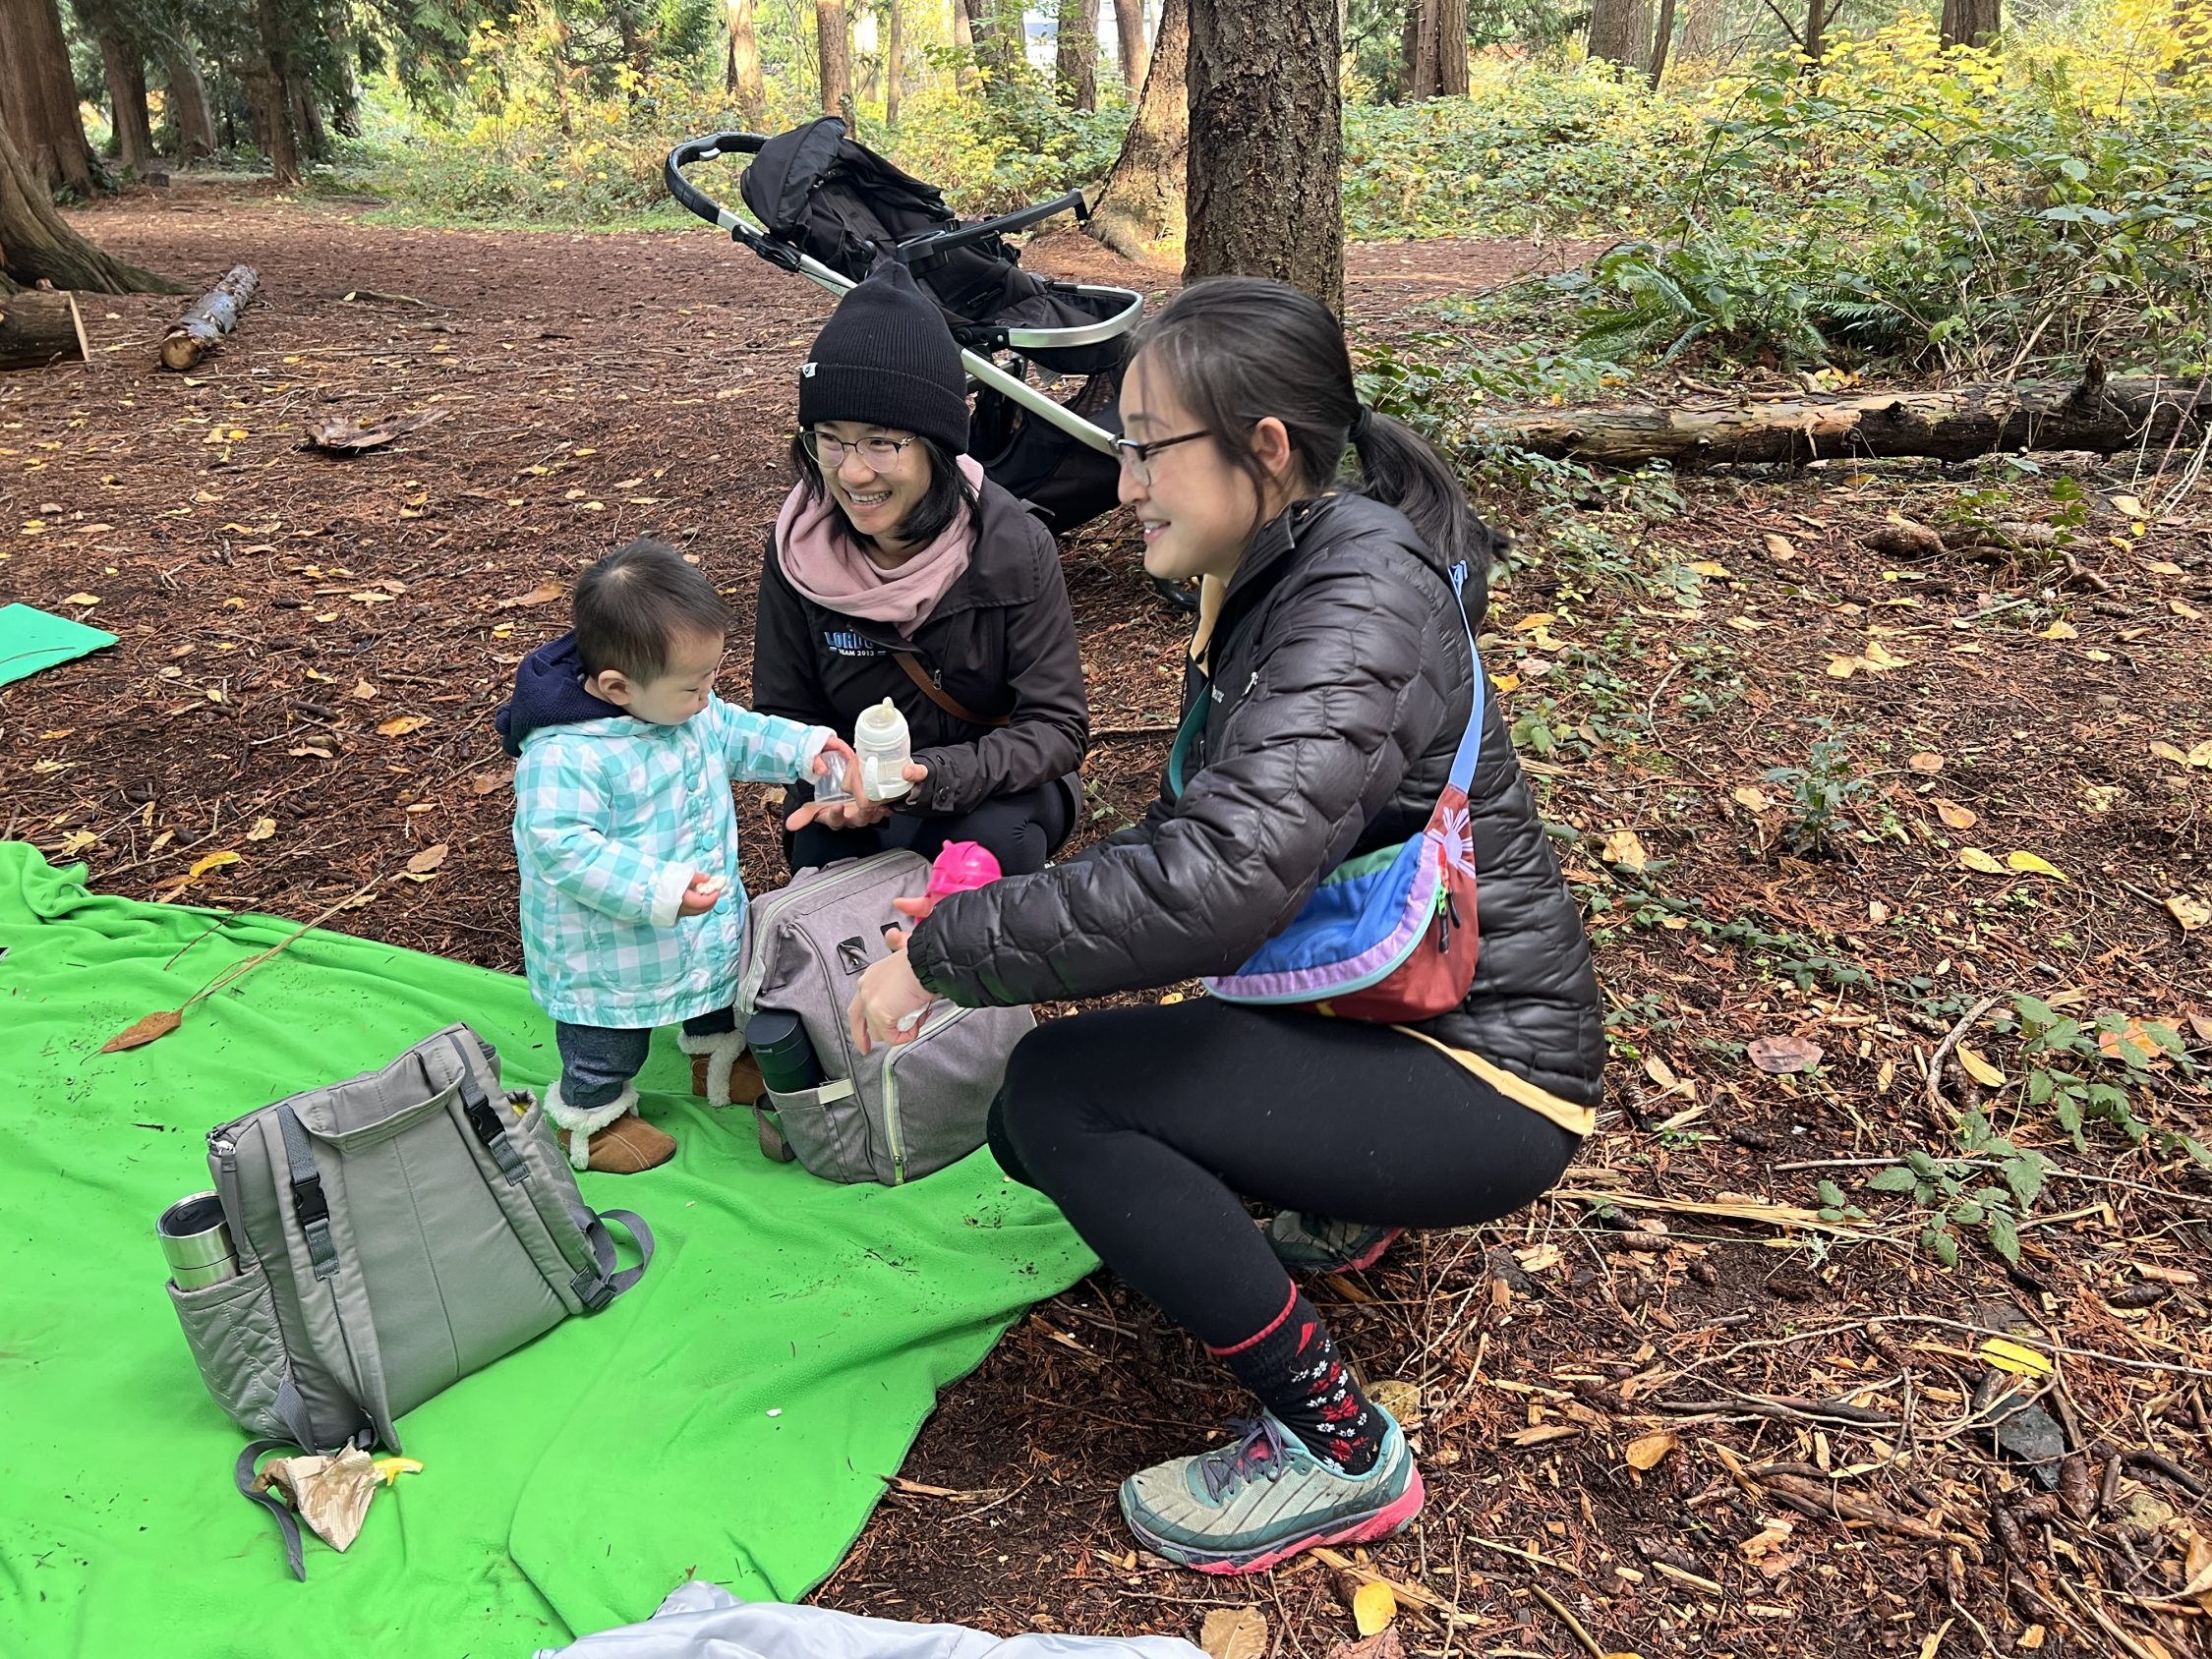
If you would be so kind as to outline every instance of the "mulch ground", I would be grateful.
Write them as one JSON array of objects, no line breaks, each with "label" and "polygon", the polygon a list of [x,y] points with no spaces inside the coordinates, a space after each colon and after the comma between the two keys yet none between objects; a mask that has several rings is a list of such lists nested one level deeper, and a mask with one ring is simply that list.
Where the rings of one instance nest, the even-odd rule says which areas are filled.
[{"label": "mulch ground", "polygon": [[[1348,1590],[1367,1575],[1394,1584],[1403,1646],[1418,1655],[2125,1651],[2157,1659],[2204,1650],[2212,1602],[2211,1180],[2173,1134],[2212,1135],[2198,1064],[2212,1046],[2207,808],[2212,808],[2212,560],[2197,496],[2157,511],[2188,456],[2068,460],[2001,492],[1986,471],[1901,463],[1686,479],[1677,501],[1590,483],[1580,504],[1504,492],[1488,505],[1522,532],[1484,637],[1568,875],[1592,914],[1617,1055],[1604,1125],[1557,1197],[1499,1227],[1411,1239],[1374,1271],[1315,1287],[1350,1350],[1415,1425],[1432,1494],[1422,1526],[1383,1547],[1245,1581],[1204,1580],[1132,1553],[1113,1507],[1123,1472],[1193,1447],[1237,1402],[1205,1356],[1103,1275],[1036,1310],[943,1404],[822,1602],[881,1614],[1019,1629],[1195,1633],[1205,1609],[1256,1604],[1273,1652],[1321,1658],[1352,1634]],[[516,660],[560,626],[558,595],[580,566],[633,535],[662,535],[693,553],[745,614],[783,480],[795,365],[827,303],[708,233],[527,234],[376,228],[349,208],[185,186],[79,216],[104,245],[196,284],[248,260],[266,284],[241,334],[191,376],[153,367],[172,300],[93,301],[90,364],[0,380],[0,594],[105,626],[120,646],[0,691],[6,833],[87,863],[99,888],[309,917],[376,884],[334,926],[494,967],[518,969],[507,772],[489,725]],[[1173,718],[1183,620],[1153,597],[1118,516],[1070,538],[1066,561],[1099,727],[1142,729]],[[1907,1149],[1953,1158],[1967,1108],[2058,1165],[2005,1264],[1969,1212],[1950,1270],[1919,1239],[1932,1212],[1864,1182]],[[1387,328],[1426,301],[1555,264],[1558,248],[1470,243],[1355,249],[1349,302],[1362,325]],[[1102,742],[1089,764],[1096,830],[1142,809],[1165,740],[1142,732]],[[2031,1068],[2114,1086],[2146,1142],[2093,1120],[2079,1151],[2024,1084]],[[439,412],[387,449],[340,460],[300,447],[308,422]],[[2029,1062],[2005,1020],[2023,992],[2085,1023],[2077,1055]],[[1968,529],[1954,551],[1906,565],[1863,543],[1892,514]],[[2051,1430],[2069,1454],[2057,1491],[1992,1435]],[[756,888],[782,874],[766,796],[745,801],[746,857]],[[1756,1038],[1817,1044],[1813,1069],[1771,1074],[1749,1057]],[[1099,278],[1108,262],[1047,242],[1033,263]],[[740,622],[725,690],[742,696],[751,642]]]}]

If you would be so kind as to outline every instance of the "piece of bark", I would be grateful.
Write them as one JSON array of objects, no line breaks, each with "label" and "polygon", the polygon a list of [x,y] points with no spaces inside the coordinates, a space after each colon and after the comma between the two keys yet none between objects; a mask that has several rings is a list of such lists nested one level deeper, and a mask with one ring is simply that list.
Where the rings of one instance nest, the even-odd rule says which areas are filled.
[{"label": "piece of bark", "polygon": [[441,418],[445,410],[433,408],[389,419],[369,428],[347,419],[335,418],[311,423],[305,430],[309,446],[337,453],[357,453],[387,444]]},{"label": "piece of bark", "polygon": [[79,308],[72,293],[27,290],[12,294],[0,294],[0,371],[42,369],[58,363],[87,361],[89,352]]},{"label": "piece of bark", "polygon": [[198,366],[209,350],[237,327],[242,313],[258,292],[259,276],[254,266],[235,264],[216,286],[193,304],[165,336],[160,350],[163,367],[182,372]]}]

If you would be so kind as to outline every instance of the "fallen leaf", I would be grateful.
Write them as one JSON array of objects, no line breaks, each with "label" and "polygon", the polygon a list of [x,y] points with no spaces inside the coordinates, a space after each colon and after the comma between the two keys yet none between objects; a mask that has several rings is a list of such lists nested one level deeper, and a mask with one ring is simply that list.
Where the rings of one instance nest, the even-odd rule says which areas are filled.
[{"label": "fallen leaf", "polygon": [[1645,1055],[1642,1061],[1643,1068],[1652,1081],[1663,1089],[1671,1091],[1679,1087],[1679,1080],[1662,1058],[1653,1055]]},{"label": "fallen leaf", "polygon": [[1943,756],[1934,752],[1922,751],[1910,756],[1907,763],[1910,770],[1925,774],[1932,774],[1940,772],[1946,764]]},{"label": "fallen leaf", "polygon": [[2108,499],[2116,512],[2129,519],[2140,519],[2148,516],[2139,498],[2131,494],[2115,494]]},{"label": "fallen leaf", "polygon": [[2190,895],[2179,894],[2168,897],[2163,903],[2183,932],[2195,932],[2212,923],[2212,906]]},{"label": "fallen leaf", "polygon": [[1871,640],[1862,660],[1867,669],[1886,671],[1910,665],[1910,659],[1895,657],[1877,640]]},{"label": "fallen leaf", "polygon": [[1753,785],[1741,785],[1731,790],[1731,799],[1752,812],[1757,813],[1769,810],[1775,803],[1765,792]]},{"label": "fallen leaf", "polygon": [[67,597],[62,602],[73,605],[84,606],[91,606],[100,603],[100,597],[85,592],[79,592]]},{"label": "fallen leaf", "polygon": [[1960,850],[1959,861],[1966,869],[1986,874],[2004,874],[2004,867],[1991,854],[1977,847],[1970,847]]},{"label": "fallen leaf", "polygon": [[1542,612],[1526,616],[1512,625],[1512,631],[1524,632],[1542,629],[1558,620],[1556,613]]},{"label": "fallen leaf", "polygon": [[1828,676],[1839,679],[1848,679],[1861,668],[1867,665],[1863,659],[1857,657],[1836,657],[1830,659],[1825,669]]},{"label": "fallen leaf", "polygon": [[1798,554],[1792,543],[1786,538],[1776,533],[1767,533],[1764,538],[1766,548],[1774,558],[1785,562],[1794,559]]},{"label": "fallen leaf", "polygon": [[1950,829],[1962,831],[1972,829],[1979,822],[1978,815],[1973,811],[1944,797],[1936,797],[1934,803],[1943,822]]},{"label": "fallen leaf", "polygon": [[1199,1645],[1210,1659],[1263,1659],[1268,1647],[1268,1627],[1264,1615],[1254,1605],[1235,1608],[1214,1608],[1205,1615],[1199,1637]]},{"label": "fallen leaf", "polygon": [[1819,1064],[1824,1053],[1820,1046],[1808,1039],[1795,1036],[1772,1036],[1753,1039],[1747,1046],[1747,1055],[1762,1072],[1779,1075],[1803,1072]]},{"label": "fallen leaf", "polygon": [[1686,568],[1698,575],[1715,578],[1729,578],[1731,574],[1724,565],[1715,560],[1700,560],[1689,563]]},{"label": "fallen leaf", "polygon": [[1370,1401],[1380,1406],[1405,1428],[1410,1429],[1418,1426],[1422,1415],[1422,1397],[1419,1385],[1401,1378],[1387,1378],[1373,1384],[1367,1391]]},{"label": "fallen leaf", "polygon": [[1987,1340],[1978,1350],[1979,1355],[1992,1365],[2017,1375],[2039,1378],[2052,1375],[2052,1362],[2040,1352],[2008,1339],[1993,1337]]},{"label": "fallen leaf", "polygon": [[430,723],[430,716],[412,715],[397,716],[379,723],[377,729],[381,735],[396,736],[408,734]]},{"label": "fallen leaf", "polygon": [[2066,874],[2037,855],[2025,851],[2015,850],[2008,853],[2005,863],[2012,871],[2046,876],[2062,882],[2069,880]]},{"label": "fallen leaf", "polygon": [[2153,740],[2148,745],[2150,753],[2156,757],[2167,760],[2176,765],[2185,767],[2189,765],[2188,756],[2175,745],[2159,740]]},{"label": "fallen leaf", "polygon": [[1964,1043],[1959,1043],[1953,1051],[1961,1065],[1974,1080],[1988,1088],[1999,1088],[2005,1086],[2006,1078],[2004,1073]]},{"label": "fallen leaf", "polygon": [[2052,640],[2071,640],[2078,637],[2078,631],[2063,619],[2053,621],[2046,629],[2040,631],[2037,637]]},{"label": "fallen leaf", "polygon": [[553,582],[541,582],[526,594],[497,601],[494,608],[501,609],[539,605],[564,598],[566,590],[562,585]]},{"label": "fallen leaf", "polygon": [[1649,861],[1649,854],[1635,831],[1624,827],[1609,833],[1601,854],[1605,861],[1633,874],[1645,871]]},{"label": "fallen leaf", "polygon": [[1649,1471],[1678,1446],[1678,1437],[1670,1431],[1660,1431],[1640,1437],[1630,1443],[1625,1454],[1626,1460],[1631,1467],[1640,1471]]},{"label": "fallen leaf", "polygon": [[357,679],[349,694],[352,698],[360,700],[370,700],[378,695],[376,687],[364,678]]},{"label": "fallen leaf", "polygon": [[407,871],[413,874],[426,875],[438,869],[447,855],[449,848],[447,843],[438,842],[412,856],[407,862]]},{"label": "fallen leaf", "polygon": [[277,827],[276,821],[269,817],[262,817],[257,820],[244,837],[249,841],[262,841],[269,838],[275,833]]},{"label": "fallen leaf", "polygon": [[102,1045],[101,1053],[121,1052],[148,1044],[177,1029],[181,1023],[181,1011],[165,1009],[148,1013]]},{"label": "fallen leaf", "polygon": [[492,772],[479,774],[471,783],[471,792],[477,795],[488,795],[509,785],[512,780],[512,773],[504,772]]},{"label": "fallen leaf", "polygon": [[234,850],[222,850],[203,856],[191,866],[186,879],[196,880],[212,870],[240,862],[242,855]]},{"label": "fallen leaf", "polygon": [[1389,1628],[1397,1617],[1397,1602],[1390,1585],[1379,1580],[1368,1580],[1354,1592],[1352,1609],[1356,1628],[1362,1636],[1372,1636]]},{"label": "fallen leaf", "polygon": [[2169,600],[2169,605],[2174,614],[2188,620],[2201,620],[2202,613],[2185,601],[2179,599]]},{"label": "fallen leaf", "polygon": [[1567,1438],[1578,1437],[1585,1431],[1578,1425],[1567,1423],[1543,1425],[1521,1430],[1508,1437],[1511,1444],[1518,1447],[1524,1447],[1543,1444]]},{"label": "fallen leaf", "polygon": [[2193,768],[2212,769],[2212,739],[2193,746],[2184,757],[2186,764]]},{"label": "fallen leaf", "polygon": [[335,452],[356,453],[381,446],[443,417],[444,409],[431,408],[365,427],[349,419],[333,418],[311,423],[305,430],[308,446]]}]

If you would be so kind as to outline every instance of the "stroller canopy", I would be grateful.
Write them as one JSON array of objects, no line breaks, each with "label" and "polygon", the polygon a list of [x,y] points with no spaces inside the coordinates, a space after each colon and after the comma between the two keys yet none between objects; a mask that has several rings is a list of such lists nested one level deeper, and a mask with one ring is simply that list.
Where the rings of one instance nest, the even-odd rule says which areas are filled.
[{"label": "stroller canopy", "polygon": [[[1125,326],[1108,329],[1127,304],[1127,297],[1059,283],[1019,268],[1018,254],[997,233],[941,247],[964,228],[938,191],[848,137],[842,118],[826,117],[764,142],[739,182],[742,199],[773,240],[801,252],[856,283],[886,252],[900,257],[942,306],[954,332],[965,344],[993,348],[1010,343],[1041,368],[1062,374],[1096,374],[1120,366]],[[1061,333],[1060,343],[1006,338],[1034,331]]]}]

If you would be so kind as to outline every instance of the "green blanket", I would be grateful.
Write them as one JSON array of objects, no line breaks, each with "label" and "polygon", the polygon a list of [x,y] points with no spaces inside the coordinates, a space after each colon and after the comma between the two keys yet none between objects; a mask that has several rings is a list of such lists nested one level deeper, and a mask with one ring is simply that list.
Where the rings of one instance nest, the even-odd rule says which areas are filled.
[{"label": "green blanket", "polygon": [[796,1598],[835,1569],[944,1386],[975,1366],[1025,1304],[1065,1287],[1093,1263],[1050,1205],[1003,1178],[986,1152],[908,1188],[839,1187],[760,1158],[747,1119],[691,1099],[686,1061],[665,1033],[643,1077],[648,1114],[679,1137],[677,1161],[639,1177],[582,1176],[588,1202],[638,1209],[658,1234],[659,1254],[642,1284],[599,1317],[574,1319],[409,1414],[402,1432],[425,1470],[378,1494],[361,1536],[342,1557],[310,1537],[307,1584],[290,1579],[269,1518],[235,1495],[229,1468],[244,1440],[204,1393],[167,1298],[152,1221],[169,1200],[208,1185],[204,1130],[277,1096],[366,1070],[457,1017],[497,1046],[509,1087],[542,1087],[555,1063],[550,1027],[515,978],[320,931],[188,1013],[180,1030],[146,1049],[104,1056],[101,1042],[292,930],[283,922],[88,894],[82,865],[56,871],[24,843],[0,844],[0,1651],[10,1655],[255,1659],[346,1652],[504,1659],[645,1616],[691,1572],[751,1597]]}]

